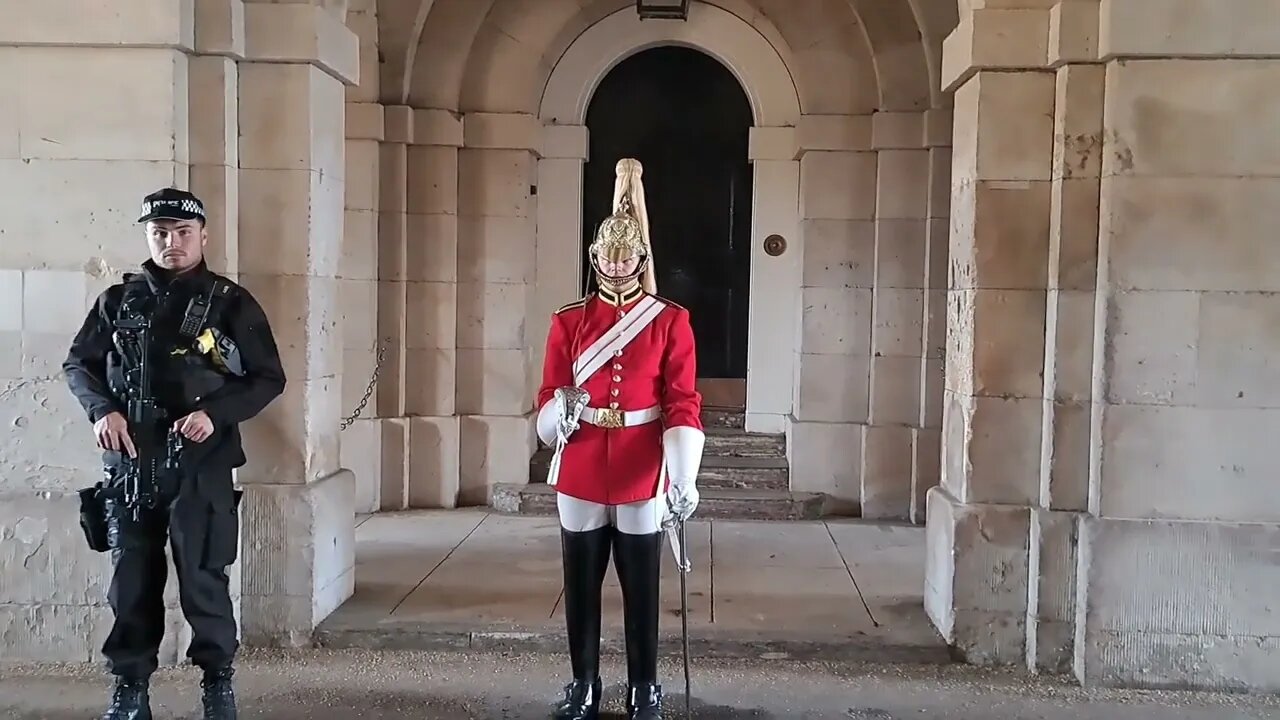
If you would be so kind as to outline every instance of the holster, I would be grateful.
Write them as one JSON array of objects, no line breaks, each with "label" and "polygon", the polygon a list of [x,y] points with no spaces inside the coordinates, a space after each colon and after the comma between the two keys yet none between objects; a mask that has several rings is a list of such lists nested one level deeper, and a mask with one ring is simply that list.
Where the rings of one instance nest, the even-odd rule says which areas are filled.
[{"label": "holster", "polygon": [[80,501],[80,523],[90,549],[96,552],[104,552],[109,550],[107,511],[103,499],[99,493],[102,488],[102,483],[98,482],[94,486],[78,490]]}]

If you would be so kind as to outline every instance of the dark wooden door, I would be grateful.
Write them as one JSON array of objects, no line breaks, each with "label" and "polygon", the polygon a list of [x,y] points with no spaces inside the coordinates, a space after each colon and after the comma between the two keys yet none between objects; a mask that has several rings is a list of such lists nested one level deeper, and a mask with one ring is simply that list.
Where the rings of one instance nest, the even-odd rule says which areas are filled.
[{"label": "dark wooden door", "polygon": [[589,245],[600,221],[610,213],[616,160],[635,156],[642,164],[659,294],[689,309],[697,343],[699,380],[728,379],[729,398],[745,393],[749,296],[752,172],[747,157],[752,114],[748,100],[734,76],[723,65],[705,54],[679,46],[648,49],[623,61],[606,76],[592,98],[587,117],[591,148],[584,174],[583,253]]}]

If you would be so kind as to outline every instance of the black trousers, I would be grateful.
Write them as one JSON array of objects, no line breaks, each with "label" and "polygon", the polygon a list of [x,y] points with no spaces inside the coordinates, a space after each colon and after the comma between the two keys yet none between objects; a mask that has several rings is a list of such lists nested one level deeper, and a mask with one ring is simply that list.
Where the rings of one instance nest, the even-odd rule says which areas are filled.
[{"label": "black trousers", "polygon": [[225,568],[236,560],[239,530],[238,491],[233,491],[230,469],[188,475],[162,488],[155,508],[143,511],[136,521],[130,511],[109,500],[105,502],[113,569],[108,598],[115,620],[102,649],[113,675],[134,678],[147,678],[158,668],[158,652],[165,630],[164,592],[168,573],[165,546],[170,546],[176,571],[181,609],[194,634],[187,653],[194,664],[208,670],[230,665],[238,649],[237,628],[229,593],[229,580]]}]

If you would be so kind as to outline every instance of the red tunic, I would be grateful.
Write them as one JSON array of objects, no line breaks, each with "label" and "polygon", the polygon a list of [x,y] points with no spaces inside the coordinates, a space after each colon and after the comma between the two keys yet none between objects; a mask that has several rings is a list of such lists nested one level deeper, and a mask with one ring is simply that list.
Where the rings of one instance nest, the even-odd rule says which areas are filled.
[{"label": "red tunic", "polygon": [[[663,459],[662,433],[668,427],[689,426],[701,430],[701,397],[696,388],[695,344],[687,309],[656,297],[665,307],[635,338],[580,385],[590,394],[589,407],[635,411],[660,406],[662,418],[645,424],[615,429],[602,428],[582,420],[563,451],[556,491],[580,499],[612,506],[651,499],[667,491],[659,485]],[[552,400],[556,388],[574,385],[573,361],[617,322],[621,313],[631,310],[646,293],[638,292],[618,307],[596,294],[560,309],[553,317],[547,343],[542,384],[536,397],[539,409]]]}]

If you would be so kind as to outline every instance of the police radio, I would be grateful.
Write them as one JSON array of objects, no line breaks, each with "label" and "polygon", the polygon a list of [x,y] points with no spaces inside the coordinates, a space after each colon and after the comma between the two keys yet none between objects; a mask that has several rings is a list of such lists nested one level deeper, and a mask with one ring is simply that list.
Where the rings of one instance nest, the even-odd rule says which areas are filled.
[{"label": "police radio", "polygon": [[181,336],[190,338],[196,336],[207,320],[210,304],[209,299],[197,295],[191,298],[178,331]]}]

